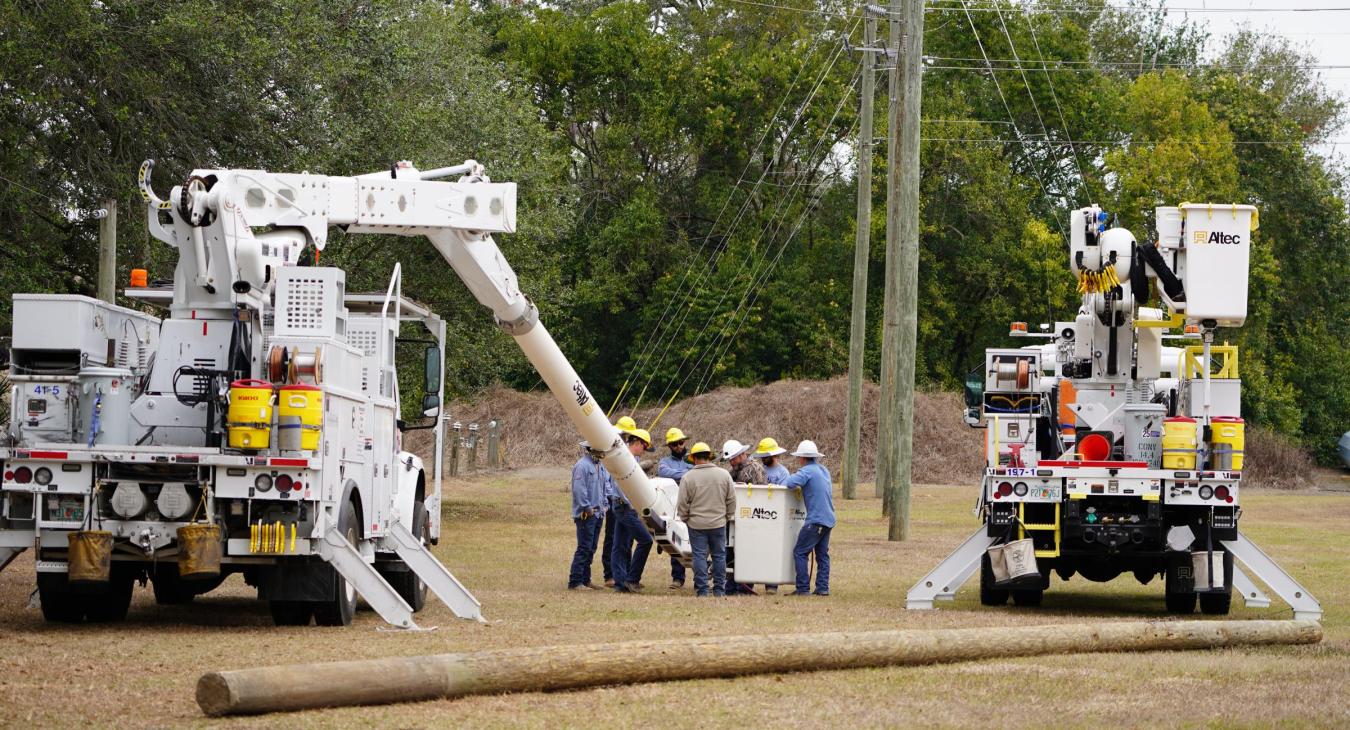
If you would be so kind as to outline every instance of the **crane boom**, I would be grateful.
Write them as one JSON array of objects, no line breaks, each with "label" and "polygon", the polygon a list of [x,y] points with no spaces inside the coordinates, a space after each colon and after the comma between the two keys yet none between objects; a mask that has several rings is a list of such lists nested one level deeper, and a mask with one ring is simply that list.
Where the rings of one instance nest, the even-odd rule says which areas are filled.
[{"label": "crane boom", "polygon": [[[499,327],[515,339],[583,438],[603,453],[602,459],[625,496],[667,547],[688,554],[687,540],[669,539],[675,519],[671,497],[651,482],[622,442],[618,433],[538,317],[538,309],[519,288],[516,274],[491,236],[516,230],[516,184],[492,183],[478,162],[469,159],[462,164],[423,172],[403,161],[386,171],[357,176],[270,173],[262,170],[195,170],[184,184],[174,187],[167,200],[158,198],[149,187],[152,160],[141,167],[140,190],[148,205],[148,226],[153,236],[180,249],[179,270],[175,278],[174,307],[195,312],[231,310],[266,298],[275,268],[295,264],[306,244],[323,250],[331,226],[344,226],[347,232],[427,237],[481,304],[491,310]],[[179,212],[166,226],[158,214],[174,205]],[[455,182],[436,179],[457,175]]]}]

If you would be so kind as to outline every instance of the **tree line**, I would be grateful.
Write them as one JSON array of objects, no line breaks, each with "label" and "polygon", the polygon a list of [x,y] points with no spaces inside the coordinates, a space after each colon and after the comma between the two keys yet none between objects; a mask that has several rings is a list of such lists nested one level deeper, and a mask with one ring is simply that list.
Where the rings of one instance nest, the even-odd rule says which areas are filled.
[{"label": "tree line", "polygon": [[[829,0],[553,2],[318,1],[242,5],[111,0],[101,3],[11,3],[0,11],[0,291],[92,292],[96,278],[96,222],[86,213],[109,195],[120,200],[119,263],[168,279],[174,252],[147,238],[133,176],[141,160],[153,156],[160,189],[197,167],[230,166],[357,175],[409,158],[424,168],[477,158],[494,178],[520,184],[520,231],[500,241],[552,331],[600,400],[648,404],[729,384],[833,376],[846,370],[855,195],[859,6]],[[968,14],[957,1],[931,1],[925,29],[918,379],[951,388],[1016,321],[1049,322],[1070,316],[1076,303],[1063,234],[1069,209],[1095,201],[1143,240],[1150,238],[1153,206],[1203,200],[1254,203],[1262,212],[1254,246],[1249,322],[1219,337],[1243,346],[1244,409],[1250,420],[1298,439],[1328,460],[1350,414],[1350,236],[1343,161],[1320,151],[1344,124],[1344,102],[1320,82],[1314,59],[1282,37],[1248,30],[1222,40],[1143,3],[1124,9],[1093,0],[1031,4],[983,0]],[[351,290],[380,290],[395,261],[402,261],[406,292],[435,306],[449,321],[448,384],[460,396],[499,380],[519,388],[540,387],[537,376],[424,241],[336,235],[321,262],[347,267]],[[867,366],[871,378],[879,372],[884,219],[886,82],[878,82]]]}]

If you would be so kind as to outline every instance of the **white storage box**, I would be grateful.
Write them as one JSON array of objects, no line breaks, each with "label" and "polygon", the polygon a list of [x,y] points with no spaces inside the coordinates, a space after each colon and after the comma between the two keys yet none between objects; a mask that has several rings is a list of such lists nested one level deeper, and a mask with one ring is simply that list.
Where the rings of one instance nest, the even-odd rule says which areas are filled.
[{"label": "white storage box", "polygon": [[799,491],[776,485],[755,485],[735,484],[737,503],[735,518],[735,556],[734,577],[737,583],[791,585],[795,580],[792,551],[806,516],[805,507]]},{"label": "white storage box", "polygon": [[1251,235],[1255,228],[1256,208],[1249,205],[1219,204],[1185,204],[1180,207],[1184,225],[1182,239],[1186,259],[1182,277],[1186,297],[1185,312],[1187,319],[1192,321],[1215,320],[1219,326],[1241,326],[1246,319]]}]

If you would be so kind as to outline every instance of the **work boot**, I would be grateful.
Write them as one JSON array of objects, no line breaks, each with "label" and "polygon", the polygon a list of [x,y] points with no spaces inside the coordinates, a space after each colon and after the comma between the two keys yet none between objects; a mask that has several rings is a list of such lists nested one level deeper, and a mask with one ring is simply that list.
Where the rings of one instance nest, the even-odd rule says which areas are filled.
[{"label": "work boot", "polygon": [[671,590],[676,590],[680,589],[684,587],[684,582],[680,581],[672,581],[668,587]]},{"label": "work boot", "polygon": [[588,583],[583,585],[584,587],[592,590],[600,591],[605,589],[600,586],[595,585],[591,583]]},{"label": "work boot", "polygon": [[611,588],[615,588],[615,581],[611,578],[607,578],[604,582],[605,587]]}]

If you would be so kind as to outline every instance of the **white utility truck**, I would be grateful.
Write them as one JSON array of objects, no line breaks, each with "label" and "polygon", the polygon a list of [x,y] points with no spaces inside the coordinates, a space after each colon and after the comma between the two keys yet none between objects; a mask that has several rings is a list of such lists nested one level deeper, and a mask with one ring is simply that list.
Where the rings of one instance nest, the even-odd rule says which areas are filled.
[{"label": "white utility truck", "polygon": [[[1076,317],[1030,332],[1023,322],[1011,325],[1012,337],[1045,339],[1045,344],[990,350],[966,384],[967,423],[986,429],[984,472],[976,512],[983,525],[908,593],[908,608],[932,608],[935,599],[949,599],[978,570],[983,605],[1039,606],[1053,574],[1102,582],[1130,573],[1143,584],[1162,575],[1168,612],[1217,614],[1227,614],[1235,588],[1249,606],[1269,606],[1269,600],[1234,558],[1289,604],[1298,618],[1320,617],[1318,602],[1240,531],[1243,449],[1238,348],[1214,342],[1217,327],[1239,327],[1245,322],[1251,234],[1257,227],[1257,209],[1246,205],[1184,204],[1156,209],[1157,241],[1141,245],[1127,228],[1107,228],[1108,214],[1095,206],[1073,211],[1070,218],[1070,261],[1082,297]],[[1148,307],[1155,287],[1164,309]]]},{"label": "white utility truck", "polygon": [[[331,225],[353,233],[426,236],[534,364],[583,437],[602,449],[604,462],[665,551],[688,560],[687,530],[674,517],[674,489],[647,479],[543,325],[490,234],[516,230],[516,185],[491,182],[473,161],[424,172],[403,161],[382,172],[353,177],[198,169],[162,200],[151,190],[149,161],[139,174],[151,234],[179,251],[172,289],[136,288],[125,294],[169,307],[165,319],[71,295],[16,295],[11,366],[13,417],[0,452],[0,568],[29,547],[35,551],[39,598],[49,621],[116,620],[126,615],[134,582],[149,579],[159,602],[180,603],[213,589],[230,573],[242,573],[281,624],[349,624],[358,592],[389,624],[411,628],[428,588],[462,618],[481,618],[478,602],[425,548],[440,538],[440,442],[444,322],[403,295],[397,267],[385,295],[350,295],[341,269],[300,265],[303,253],[323,250]],[[396,354],[410,347],[425,355],[421,421],[403,422]],[[401,448],[401,432],[418,427],[436,428],[435,462],[429,476],[421,459]],[[403,338],[405,321],[425,326],[426,336]]]}]

